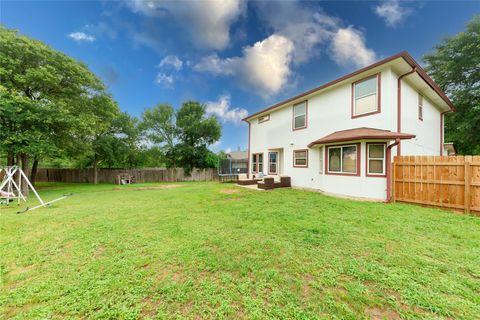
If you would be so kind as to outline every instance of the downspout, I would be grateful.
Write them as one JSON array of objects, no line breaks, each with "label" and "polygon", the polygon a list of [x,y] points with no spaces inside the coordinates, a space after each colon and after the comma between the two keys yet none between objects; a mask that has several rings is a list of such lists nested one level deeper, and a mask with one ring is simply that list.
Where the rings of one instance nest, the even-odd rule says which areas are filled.
[{"label": "downspout", "polygon": [[250,142],[251,128],[251,124],[248,120],[248,151],[247,168],[247,177],[249,180],[250,176],[250,171],[251,173],[250,166]]},{"label": "downspout", "polygon": [[386,156],[387,160],[387,164],[386,173],[387,177],[385,178],[387,179],[386,202],[391,202],[391,197],[392,199],[391,192],[391,182],[392,178],[391,161],[391,149],[395,146],[399,145],[400,141],[400,138],[396,138],[394,143],[391,144],[387,146]]},{"label": "downspout", "polygon": [[[412,67],[412,70],[406,73],[399,76],[397,82],[397,132],[401,133],[401,82],[403,78],[417,71],[417,67]],[[401,156],[401,145],[399,141],[397,149],[397,156]]]},{"label": "downspout", "polygon": [[440,156],[443,156],[444,132],[444,116],[446,113],[453,112],[453,110],[446,110],[448,111],[441,112],[440,117]]}]

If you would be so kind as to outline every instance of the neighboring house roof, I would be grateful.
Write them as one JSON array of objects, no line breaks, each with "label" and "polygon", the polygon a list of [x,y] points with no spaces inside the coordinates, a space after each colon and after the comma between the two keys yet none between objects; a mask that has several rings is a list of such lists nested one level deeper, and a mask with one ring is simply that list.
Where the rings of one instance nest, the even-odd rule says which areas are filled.
[{"label": "neighboring house roof", "polygon": [[227,157],[231,158],[229,159],[237,160],[248,159],[248,151],[234,151],[227,153]]},{"label": "neighboring house roof", "polygon": [[258,116],[259,115],[268,111],[281,107],[290,102],[292,102],[300,98],[305,97],[321,90],[325,89],[338,83],[360,74],[374,68],[400,58],[406,62],[413,68],[415,68],[417,74],[427,83],[430,88],[438,94],[443,101],[447,104],[451,111],[456,111],[454,105],[443,91],[415,60],[405,51],[404,51],[368,66],[346,75],[322,85],[271,106],[258,112],[254,113],[242,120],[247,121]]},{"label": "neighboring house roof", "polygon": [[456,155],[457,151],[456,147],[454,143],[444,143],[444,148],[448,153],[450,155]]},{"label": "neighboring house roof", "polygon": [[393,132],[388,130],[383,130],[363,127],[359,128],[337,131],[312,142],[307,147],[312,147],[313,145],[317,145],[329,143],[345,142],[359,140],[393,140],[398,138],[401,139],[410,139],[415,137],[415,135],[406,133]]}]

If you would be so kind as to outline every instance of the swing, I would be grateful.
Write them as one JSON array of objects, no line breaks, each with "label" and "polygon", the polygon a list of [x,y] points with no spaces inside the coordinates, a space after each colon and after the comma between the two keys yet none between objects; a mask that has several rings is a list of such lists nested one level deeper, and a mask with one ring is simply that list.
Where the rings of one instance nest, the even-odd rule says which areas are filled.
[{"label": "swing", "polygon": [[27,185],[27,188],[31,190],[34,194],[40,203],[41,204],[31,208],[28,207],[24,210],[16,213],[22,213],[28,211],[34,210],[41,207],[46,207],[52,203],[66,198],[69,195],[65,195],[57,199],[48,202],[44,202],[39,195],[23,171],[17,166],[8,166],[6,167],[0,167],[0,178],[3,173],[3,179],[0,185],[0,205],[8,205],[16,199],[17,201],[17,205],[21,205],[20,204],[23,199],[24,202],[28,201],[22,192],[22,184],[24,181]]}]

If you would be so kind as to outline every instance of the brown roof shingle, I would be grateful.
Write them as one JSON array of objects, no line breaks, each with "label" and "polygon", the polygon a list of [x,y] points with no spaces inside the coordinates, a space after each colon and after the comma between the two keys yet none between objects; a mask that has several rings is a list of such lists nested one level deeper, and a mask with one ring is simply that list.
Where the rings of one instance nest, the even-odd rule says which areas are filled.
[{"label": "brown roof shingle", "polygon": [[393,132],[388,130],[384,130],[371,128],[363,127],[359,128],[337,131],[312,142],[307,147],[311,147],[314,145],[332,143],[353,141],[360,140],[393,140],[398,138],[401,139],[410,139],[415,137],[415,135],[406,133]]}]

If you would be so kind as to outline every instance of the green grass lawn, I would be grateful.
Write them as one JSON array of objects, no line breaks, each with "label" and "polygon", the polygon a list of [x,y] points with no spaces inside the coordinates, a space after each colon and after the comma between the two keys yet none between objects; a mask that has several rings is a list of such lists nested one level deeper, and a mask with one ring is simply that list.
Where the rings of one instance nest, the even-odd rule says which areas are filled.
[{"label": "green grass lawn", "polygon": [[230,184],[204,183],[179,183],[124,186],[100,185],[45,185],[39,190],[45,201],[73,191],[73,196],[48,208],[17,215],[18,208],[1,208],[2,305],[4,318],[28,319],[63,318],[125,319],[150,318],[170,319],[177,318],[287,318],[308,319],[325,318],[358,319],[439,318],[478,319],[480,312],[480,218],[404,204],[367,203],[333,198],[314,193],[288,189],[260,192],[240,188]]}]

